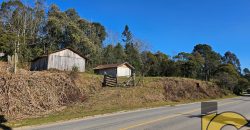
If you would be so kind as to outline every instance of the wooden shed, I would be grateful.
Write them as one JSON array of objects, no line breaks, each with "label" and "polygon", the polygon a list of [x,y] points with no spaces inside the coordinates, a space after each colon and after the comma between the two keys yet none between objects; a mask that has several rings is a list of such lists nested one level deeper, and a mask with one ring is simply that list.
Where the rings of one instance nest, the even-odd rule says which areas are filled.
[{"label": "wooden shed", "polygon": [[65,48],[61,50],[59,50],[57,51],[44,56],[39,57],[33,60],[31,65],[31,69],[32,71],[36,71],[52,69],[56,69],[64,71],[71,71],[73,67],[77,67],[80,72],[84,72],[85,70],[86,58],[75,51],[69,48]]},{"label": "wooden shed", "polygon": [[130,77],[132,74],[135,68],[133,66],[126,62],[122,63],[116,64],[110,64],[100,65],[94,68],[94,72],[97,74],[106,75],[104,74],[109,75],[110,75],[114,77],[116,76],[119,77],[125,76]]}]

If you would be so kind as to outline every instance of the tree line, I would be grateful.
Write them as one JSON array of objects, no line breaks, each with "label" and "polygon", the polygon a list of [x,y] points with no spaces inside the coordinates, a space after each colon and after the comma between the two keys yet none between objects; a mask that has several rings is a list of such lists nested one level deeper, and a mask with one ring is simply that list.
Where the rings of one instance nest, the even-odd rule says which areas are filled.
[{"label": "tree line", "polygon": [[19,0],[10,0],[1,2],[0,15],[0,51],[5,53],[6,55],[0,59],[6,60],[7,55],[12,55],[16,52],[19,58],[19,67],[23,67],[28,66],[31,61],[37,57],[61,49],[69,47],[77,51],[88,58],[87,68],[89,69],[101,64],[108,64],[125,62],[126,61],[133,65],[136,69],[136,74],[144,76],[165,76],[184,77],[216,82],[221,86],[234,91],[239,92],[249,86],[250,76],[250,72],[248,68],[242,70],[240,61],[234,53],[229,51],[222,55],[214,51],[212,47],[207,44],[198,44],[194,47],[192,52],[181,52],[176,55],[171,57],[159,51],[155,52],[141,48],[145,43],[139,40],[136,40],[128,25],[125,26],[123,32],[121,32],[121,41],[116,43],[111,43],[104,45],[105,40],[109,35],[103,25],[97,22],[91,22],[85,19],[81,18],[75,9],[67,9],[66,11],[62,11],[57,5],[53,4],[47,9],[44,0],[37,0],[32,4],[28,4]]}]

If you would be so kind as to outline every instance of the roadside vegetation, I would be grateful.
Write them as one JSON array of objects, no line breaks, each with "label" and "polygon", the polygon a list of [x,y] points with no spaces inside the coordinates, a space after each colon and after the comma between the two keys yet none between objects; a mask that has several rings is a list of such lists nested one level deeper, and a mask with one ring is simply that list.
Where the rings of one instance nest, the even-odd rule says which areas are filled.
[{"label": "roadside vegetation", "polygon": [[[91,22],[79,16],[75,9],[62,10],[56,5],[51,5],[47,9],[43,0],[37,0],[34,4],[29,4],[20,0],[6,0],[1,3],[0,12],[0,51],[5,54],[1,59],[0,74],[1,81],[0,84],[0,115],[6,115],[12,126],[19,126],[44,123],[54,121],[78,118],[90,115],[100,114],[122,110],[129,110],[137,108],[167,105],[227,97],[234,93],[239,95],[250,87],[250,70],[247,68],[243,69],[237,56],[233,52],[227,51],[224,55],[217,52],[208,44],[197,44],[191,52],[181,52],[174,56],[170,56],[160,51],[154,52],[148,49],[148,43],[135,37],[127,24],[121,33],[122,37],[117,37],[113,32],[107,32],[105,28],[101,23],[95,22]],[[74,68],[72,72],[62,72],[54,70],[39,72],[32,72],[28,71],[31,61],[40,56],[66,47],[71,48],[88,58],[87,67],[88,73],[79,73],[78,68]],[[102,77],[92,74],[88,74],[93,72],[92,68],[100,64],[120,63],[126,61],[135,67],[137,76],[145,77],[138,86],[129,88],[103,88],[101,85]],[[18,70],[16,74],[11,73],[13,67],[6,64],[8,57],[16,53],[18,56]]]},{"label": "roadside vegetation", "polygon": [[[7,83],[3,89],[9,89],[10,94],[8,97],[4,91],[0,91],[1,95],[6,95],[0,99],[1,105],[6,107],[1,107],[1,114],[6,116],[8,123],[6,124],[12,127],[17,127],[29,125],[35,125],[84,117],[121,111],[133,110],[141,108],[149,108],[167,105],[171,105],[172,106],[176,104],[192,102],[226,98],[234,96],[232,92],[222,89],[217,85],[215,83],[191,79],[174,77],[145,77],[143,82],[134,87],[102,87],[101,84],[103,76],[84,73],[78,73],[76,77],[70,78],[72,74],[53,70],[40,72],[29,72],[24,70],[16,72],[19,77],[8,73],[7,76],[2,75],[0,76],[6,78]],[[11,82],[19,81],[18,87]]]}]

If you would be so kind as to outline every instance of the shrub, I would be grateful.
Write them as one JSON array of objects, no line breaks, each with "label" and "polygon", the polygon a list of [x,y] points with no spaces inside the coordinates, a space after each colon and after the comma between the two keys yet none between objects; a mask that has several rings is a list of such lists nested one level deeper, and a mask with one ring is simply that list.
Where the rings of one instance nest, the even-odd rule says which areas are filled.
[{"label": "shrub", "polygon": [[70,77],[73,79],[77,78],[79,70],[80,69],[76,66],[73,66],[71,72],[70,73]]},{"label": "shrub", "polygon": [[78,73],[79,72],[79,68],[77,66],[73,66],[72,68],[72,72],[74,72]]},{"label": "shrub", "polygon": [[235,76],[229,74],[225,72],[221,72],[223,73],[218,73],[215,77],[216,83],[222,88],[227,89],[233,91],[237,85],[238,83],[238,78]]}]

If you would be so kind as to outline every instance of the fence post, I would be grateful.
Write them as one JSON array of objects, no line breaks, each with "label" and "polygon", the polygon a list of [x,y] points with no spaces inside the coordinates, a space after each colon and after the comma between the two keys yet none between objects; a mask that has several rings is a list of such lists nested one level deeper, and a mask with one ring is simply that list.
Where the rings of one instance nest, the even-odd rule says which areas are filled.
[{"label": "fence post", "polygon": [[106,73],[104,76],[103,83],[103,87],[107,86],[106,85]]},{"label": "fence post", "polygon": [[133,73],[133,86],[136,86],[135,81],[135,73]]},{"label": "fence post", "polygon": [[116,80],[116,87],[118,87],[118,78],[117,74],[115,78]]}]

